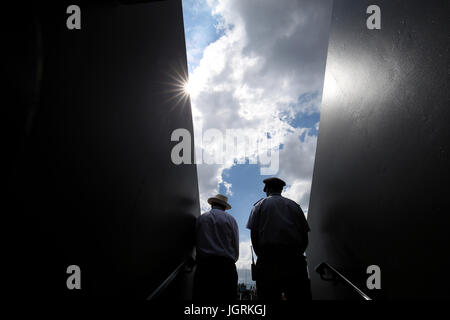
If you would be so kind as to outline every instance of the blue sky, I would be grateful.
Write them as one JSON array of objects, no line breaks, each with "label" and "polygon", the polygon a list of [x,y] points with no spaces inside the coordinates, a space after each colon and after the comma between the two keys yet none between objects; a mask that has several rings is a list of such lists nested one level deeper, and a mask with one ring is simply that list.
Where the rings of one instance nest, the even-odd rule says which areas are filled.
[{"label": "blue sky", "polygon": [[[182,0],[190,83],[189,87],[195,131],[202,133],[206,129],[215,128],[223,132],[229,129],[256,130],[278,138],[280,142],[279,169],[275,175],[284,179],[287,183],[284,195],[298,202],[307,213],[309,202],[309,195],[320,115],[320,106],[326,55],[331,1],[303,0],[299,1],[281,0],[277,1],[267,0]],[[241,252],[237,267],[250,268],[250,241],[249,232],[245,227],[251,209],[254,203],[264,196],[262,180],[269,176],[262,175],[259,164],[233,164],[232,159],[226,159],[225,163],[216,165],[198,164],[200,201],[203,211],[208,209],[207,198],[219,192],[227,195],[232,206],[230,212],[237,220],[240,231]],[[208,153],[212,147],[198,144],[200,152]]]},{"label": "blue sky", "polygon": [[183,15],[188,57],[188,64],[189,72],[192,72],[198,64],[203,54],[203,50],[211,43],[217,40],[223,33],[218,27],[220,24],[220,18],[216,16],[212,15],[210,7],[206,4],[206,0],[198,1],[200,0],[182,0],[183,8]]}]

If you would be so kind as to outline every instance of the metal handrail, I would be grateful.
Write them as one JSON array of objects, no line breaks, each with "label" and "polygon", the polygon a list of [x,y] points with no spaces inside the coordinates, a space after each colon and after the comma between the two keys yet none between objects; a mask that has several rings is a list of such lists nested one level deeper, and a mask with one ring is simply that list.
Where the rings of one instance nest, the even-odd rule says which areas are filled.
[{"label": "metal handrail", "polygon": [[363,299],[368,300],[373,300],[361,290],[349,280],[334,268],[326,262],[321,262],[315,269],[316,272],[320,274],[322,280],[330,280],[323,277],[327,268],[332,271],[332,273],[336,276],[341,279],[359,294]]},{"label": "metal handrail", "polygon": [[147,297],[147,300],[152,300],[159,296],[170,284],[183,269],[183,268],[191,266],[193,263],[193,259],[191,258],[187,258],[180,264],[178,266],[158,287]]}]

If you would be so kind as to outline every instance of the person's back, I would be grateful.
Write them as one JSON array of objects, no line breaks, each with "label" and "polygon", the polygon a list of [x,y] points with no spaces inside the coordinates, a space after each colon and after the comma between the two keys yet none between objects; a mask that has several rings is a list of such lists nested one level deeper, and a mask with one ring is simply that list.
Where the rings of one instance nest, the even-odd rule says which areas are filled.
[{"label": "person's back", "polygon": [[303,212],[297,203],[276,193],[272,193],[257,205],[260,212],[259,223],[259,247],[264,247],[279,246],[289,247],[301,253],[303,253],[307,245],[307,233],[309,229]]},{"label": "person's back", "polygon": [[194,278],[194,289],[193,296],[194,300],[216,302],[232,300],[236,299],[237,289],[237,273],[235,263],[238,259],[239,253],[239,242],[238,227],[237,223],[233,217],[224,210],[232,208],[227,202],[227,197],[220,195],[207,199],[212,206],[210,211],[203,214],[197,218],[196,227],[196,234],[197,266]]},{"label": "person's back", "polygon": [[238,229],[235,219],[224,211],[218,208],[212,208],[210,211],[203,214],[197,219],[196,226],[196,248],[198,257],[217,256],[227,257],[233,260],[238,256],[238,245],[236,237],[236,233]]},{"label": "person's back", "polygon": [[305,257],[303,254],[308,244],[308,237],[309,227],[303,212],[297,203],[280,195],[285,182],[277,178],[264,179],[266,186],[263,190],[267,193],[267,197],[257,202],[252,209],[247,226],[251,231],[252,244],[258,257],[257,266],[257,290],[259,299],[268,300],[280,300],[282,292],[288,300],[297,299],[310,299],[311,295]]}]

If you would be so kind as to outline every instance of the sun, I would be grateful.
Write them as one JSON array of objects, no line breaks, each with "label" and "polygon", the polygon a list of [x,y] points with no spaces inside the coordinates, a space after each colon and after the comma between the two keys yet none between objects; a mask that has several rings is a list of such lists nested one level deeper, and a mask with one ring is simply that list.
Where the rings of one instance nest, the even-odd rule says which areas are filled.
[{"label": "sun", "polygon": [[181,65],[176,65],[170,67],[166,74],[169,81],[160,82],[167,87],[163,92],[168,94],[167,101],[174,101],[173,108],[180,105],[185,105],[189,100],[190,102],[191,95],[196,94],[193,92],[198,90],[194,85],[194,81],[189,81],[189,75],[186,68]]},{"label": "sun", "polygon": [[183,85],[183,90],[185,94],[190,95],[192,90],[192,86],[190,82],[188,81],[186,81]]}]

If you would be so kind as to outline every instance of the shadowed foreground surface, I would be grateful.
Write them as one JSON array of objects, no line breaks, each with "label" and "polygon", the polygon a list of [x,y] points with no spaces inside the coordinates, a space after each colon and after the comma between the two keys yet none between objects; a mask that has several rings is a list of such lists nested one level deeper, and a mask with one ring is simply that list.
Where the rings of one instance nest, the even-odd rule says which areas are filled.
[{"label": "shadowed foreground surface", "polygon": [[[13,286],[17,294],[31,296],[35,299],[61,295],[133,297],[144,299],[183,261],[193,248],[193,227],[199,211],[196,165],[175,166],[171,160],[171,132],[179,127],[193,131],[189,99],[177,101],[173,76],[187,74],[181,0],[172,0],[128,5],[113,1],[80,2],[82,30],[67,30],[66,25],[68,3],[43,3],[30,6],[8,5],[1,29],[4,48],[1,63],[4,82],[1,94],[11,102],[5,107],[7,118],[2,139],[7,149],[6,166],[9,188],[8,214],[13,220],[9,226],[14,234],[10,258],[5,261],[11,270]],[[81,267],[81,290],[66,290],[67,267],[73,264]]]}]

